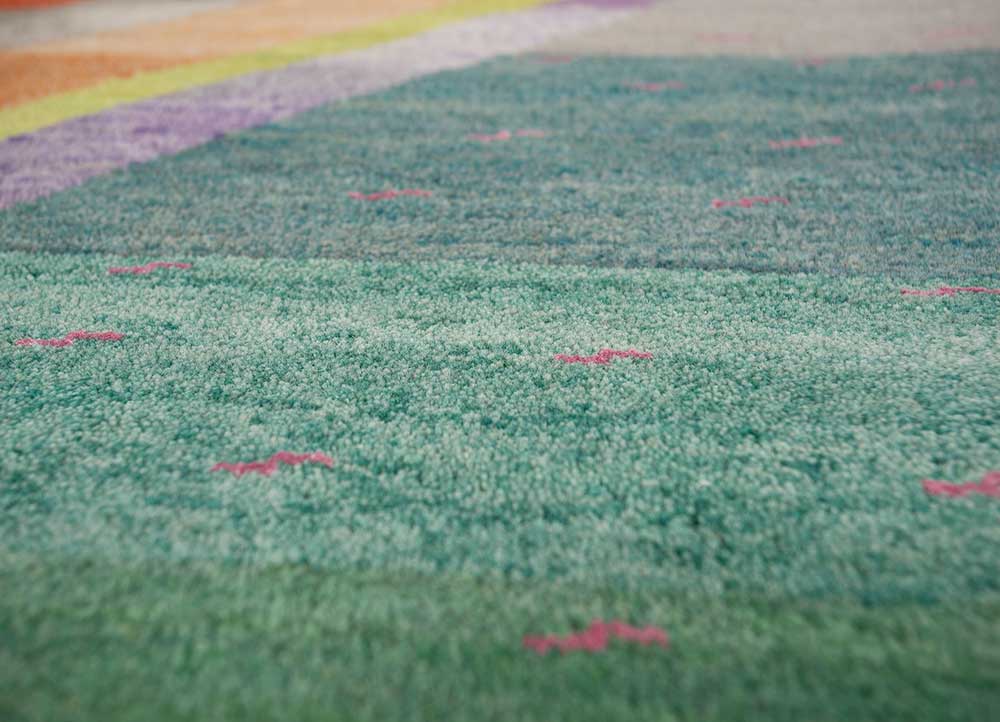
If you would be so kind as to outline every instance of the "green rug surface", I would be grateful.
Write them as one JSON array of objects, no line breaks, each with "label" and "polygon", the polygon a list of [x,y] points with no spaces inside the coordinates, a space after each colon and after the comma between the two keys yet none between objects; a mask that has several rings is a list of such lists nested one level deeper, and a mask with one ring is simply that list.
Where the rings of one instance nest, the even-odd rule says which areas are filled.
[{"label": "green rug surface", "polygon": [[[1000,54],[976,52],[834,60],[816,67],[769,59],[584,57],[558,63],[523,54],[438,74],[236,133],[0,211],[0,455],[0,720],[31,720],[658,721],[991,720],[1000,706],[1000,561]],[[604,651],[526,649],[525,636],[580,634],[595,618],[655,626],[669,634],[669,646],[611,640]],[[423,194],[371,197],[394,188]]]}]

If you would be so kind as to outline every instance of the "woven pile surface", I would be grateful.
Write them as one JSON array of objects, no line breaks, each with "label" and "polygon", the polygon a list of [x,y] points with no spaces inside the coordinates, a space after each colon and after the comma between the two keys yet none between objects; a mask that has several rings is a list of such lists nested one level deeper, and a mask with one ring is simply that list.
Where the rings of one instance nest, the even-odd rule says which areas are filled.
[{"label": "woven pile surface", "polygon": [[[1000,19],[990,3],[887,3],[849,43],[828,25],[850,27],[860,4],[821,2],[809,13],[781,1],[369,3],[262,2],[150,3],[143,21],[109,22],[113,0],[11,10],[9,27],[46,28],[28,45],[0,33],[1,50],[37,74],[0,75],[0,670],[0,720],[574,720],[988,720],[1000,704],[1000,75]],[[172,46],[184,26],[202,27],[204,48]]]}]

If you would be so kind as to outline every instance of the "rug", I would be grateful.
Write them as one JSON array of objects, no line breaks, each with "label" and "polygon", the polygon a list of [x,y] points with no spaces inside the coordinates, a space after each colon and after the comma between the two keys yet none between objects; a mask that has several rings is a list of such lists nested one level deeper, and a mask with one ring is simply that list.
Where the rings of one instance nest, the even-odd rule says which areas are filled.
[{"label": "rug", "polygon": [[1000,704],[1000,7],[984,0],[792,3],[788,0],[431,0],[196,2],[7,2],[0,13],[0,627],[0,720],[213,720],[540,722],[992,720]]}]

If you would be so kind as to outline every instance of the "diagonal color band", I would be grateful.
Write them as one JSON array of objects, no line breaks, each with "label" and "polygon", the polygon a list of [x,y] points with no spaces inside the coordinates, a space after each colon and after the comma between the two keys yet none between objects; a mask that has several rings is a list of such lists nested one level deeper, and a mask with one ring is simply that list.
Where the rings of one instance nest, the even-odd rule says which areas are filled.
[{"label": "diagonal color band", "polygon": [[144,162],[207,142],[218,135],[276,121],[336,100],[376,91],[425,74],[467,66],[495,56],[529,50],[563,33],[578,31],[622,17],[622,12],[579,5],[547,7],[474,19],[365,50],[318,59],[270,72],[242,76],[217,84],[119,107],[0,142],[0,208],[31,200],[81,183],[87,179],[136,162]]},{"label": "diagonal color band", "polygon": [[109,31],[126,31],[137,26],[146,28],[157,27],[166,22],[234,5],[237,0],[200,0],[196,3],[173,0],[144,0],[140,2],[123,2],[119,0],[87,0],[87,2],[54,5],[41,9],[7,10],[0,19],[0,51],[15,49],[26,50],[39,44],[72,41],[99,33],[105,35]]},{"label": "diagonal color band", "polygon": [[[90,88],[110,80],[257,52],[314,38],[327,38],[391,20],[453,6],[457,0],[260,0],[249,2],[237,0],[144,0],[138,3],[119,0],[90,0],[80,5],[45,11],[25,11],[12,18],[14,28],[0,22],[0,45],[31,35],[30,19],[41,14],[49,18],[35,18],[36,26],[73,34],[72,23],[67,28],[67,17],[85,17],[97,31],[33,45],[0,50],[0,109],[8,109],[51,96]],[[157,20],[169,7],[174,17]],[[128,13],[119,12],[124,7],[132,8]]]},{"label": "diagonal color band", "polygon": [[29,132],[73,118],[96,113],[120,105],[223,81],[241,75],[275,69],[326,55],[357,50],[424,32],[449,23],[468,19],[498,11],[517,11],[537,5],[543,0],[458,0],[444,8],[395,18],[361,28],[323,37],[305,39],[258,51],[164,69],[106,81],[84,89],[52,95],[39,100],[22,104],[0,111],[0,139]]}]

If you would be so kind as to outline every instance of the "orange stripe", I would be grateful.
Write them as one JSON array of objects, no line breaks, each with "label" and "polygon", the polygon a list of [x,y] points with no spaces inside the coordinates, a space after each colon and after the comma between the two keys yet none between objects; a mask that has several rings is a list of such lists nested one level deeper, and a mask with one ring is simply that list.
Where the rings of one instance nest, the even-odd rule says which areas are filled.
[{"label": "orange stripe", "polygon": [[430,10],[447,5],[449,0],[266,0],[259,2],[203,12],[175,20],[39,45],[29,49],[0,51],[0,107],[12,107],[53,94],[89,87],[105,80],[258,50],[305,38],[334,34],[408,13]]},{"label": "orange stripe", "polygon": [[60,91],[88,87],[111,77],[127,77],[137,72],[159,69],[168,64],[162,59],[150,58],[139,55],[126,55],[71,53],[39,56],[29,53],[0,53],[0,107],[14,106]]}]

